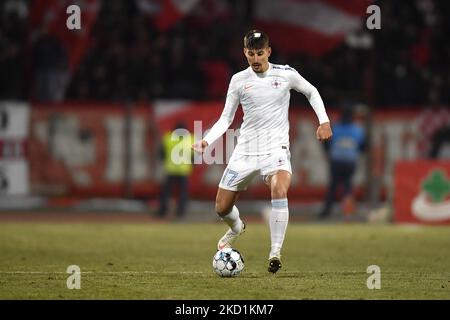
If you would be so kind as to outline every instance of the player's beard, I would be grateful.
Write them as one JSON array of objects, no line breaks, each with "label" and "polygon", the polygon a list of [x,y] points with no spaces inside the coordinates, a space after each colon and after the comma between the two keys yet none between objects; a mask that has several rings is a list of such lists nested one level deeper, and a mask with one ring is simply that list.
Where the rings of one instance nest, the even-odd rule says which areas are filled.
[{"label": "player's beard", "polygon": [[252,68],[254,72],[258,73],[262,73],[263,72],[262,69],[262,64],[252,64]]}]

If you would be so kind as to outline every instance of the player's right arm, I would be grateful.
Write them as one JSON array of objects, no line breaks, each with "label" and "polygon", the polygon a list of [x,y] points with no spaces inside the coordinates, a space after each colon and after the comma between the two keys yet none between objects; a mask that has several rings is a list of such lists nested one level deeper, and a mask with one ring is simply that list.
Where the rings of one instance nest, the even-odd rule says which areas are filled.
[{"label": "player's right arm", "polygon": [[212,144],[216,140],[223,135],[232,123],[238,106],[240,101],[239,96],[239,87],[238,82],[235,75],[233,76],[230,82],[227,94],[225,105],[221,115],[219,119],[212,127],[208,133],[203,139],[198,141],[192,145],[193,149],[198,152],[204,152],[208,145]]}]

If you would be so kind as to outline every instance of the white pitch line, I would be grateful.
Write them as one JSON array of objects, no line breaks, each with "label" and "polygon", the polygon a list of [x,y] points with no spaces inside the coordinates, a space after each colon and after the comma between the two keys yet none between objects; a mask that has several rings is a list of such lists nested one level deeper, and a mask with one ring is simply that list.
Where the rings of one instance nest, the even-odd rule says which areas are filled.
[{"label": "white pitch line", "polygon": [[[200,271],[195,272],[191,272],[169,271],[165,271],[161,272],[155,271],[82,271],[81,274],[201,274],[205,273]],[[56,271],[50,271],[46,272],[44,271],[0,271],[0,274],[69,274],[71,273]]]}]

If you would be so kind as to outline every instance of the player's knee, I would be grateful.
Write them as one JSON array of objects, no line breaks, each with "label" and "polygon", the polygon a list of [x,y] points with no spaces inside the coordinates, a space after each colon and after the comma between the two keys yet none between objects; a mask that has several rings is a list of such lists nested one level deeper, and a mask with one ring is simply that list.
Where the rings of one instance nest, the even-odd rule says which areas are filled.
[{"label": "player's knee", "polygon": [[226,201],[216,200],[215,207],[215,209],[216,213],[220,216],[224,216],[228,214],[231,211],[232,207],[233,206],[226,203],[224,202]]}]

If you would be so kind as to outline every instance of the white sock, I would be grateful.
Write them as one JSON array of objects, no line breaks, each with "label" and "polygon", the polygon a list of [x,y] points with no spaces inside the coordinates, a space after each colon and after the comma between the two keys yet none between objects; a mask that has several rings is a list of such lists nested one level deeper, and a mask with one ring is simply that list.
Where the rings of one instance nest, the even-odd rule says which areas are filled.
[{"label": "white sock", "polygon": [[272,211],[270,215],[269,223],[271,236],[271,252],[270,250],[269,258],[276,256],[279,257],[285,236],[289,218],[288,201],[286,197],[282,199],[276,199],[272,200]]},{"label": "white sock", "polygon": [[238,233],[241,231],[242,227],[242,223],[243,223],[239,216],[239,211],[236,206],[233,206],[232,210],[227,215],[222,217],[223,221],[224,220],[234,233]]}]

